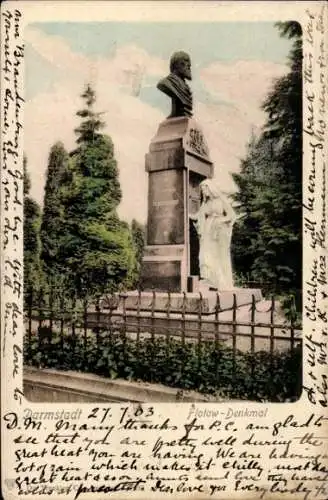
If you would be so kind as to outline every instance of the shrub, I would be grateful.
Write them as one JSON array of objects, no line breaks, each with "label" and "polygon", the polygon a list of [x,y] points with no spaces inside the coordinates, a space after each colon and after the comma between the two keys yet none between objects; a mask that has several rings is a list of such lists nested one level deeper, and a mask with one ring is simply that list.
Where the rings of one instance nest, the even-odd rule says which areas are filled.
[{"label": "shrub", "polygon": [[54,333],[51,338],[41,332],[39,336],[33,335],[31,341],[25,340],[24,358],[26,364],[44,368],[55,368],[61,370],[71,370],[93,373],[105,377],[164,384],[178,389],[196,390],[202,393],[218,395],[222,397],[262,401],[295,401],[300,396],[301,390],[302,361],[301,348],[298,346],[292,351],[270,353],[265,351],[259,351],[252,354],[236,350],[234,355],[233,349],[211,341],[203,342],[199,344],[191,342],[183,343],[178,339],[158,337],[154,339],[144,338],[137,342],[121,333],[105,331],[85,337]]}]

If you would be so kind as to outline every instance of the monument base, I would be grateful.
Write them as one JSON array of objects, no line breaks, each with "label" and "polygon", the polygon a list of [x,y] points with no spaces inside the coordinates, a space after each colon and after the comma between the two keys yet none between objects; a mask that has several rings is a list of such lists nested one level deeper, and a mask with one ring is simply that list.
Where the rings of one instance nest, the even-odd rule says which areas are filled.
[{"label": "monument base", "polygon": [[154,289],[158,292],[162,293],[168,290],[172,292],[180,292],[187,280],[186,259],[186,251],[184,245],[154,245],[150,246],[145,246],[141,272],[141,277],[140,281],[141,287],[145,292],[150,292]]},{"label": "monument base", "polygon": [[201,203],[200,185],[205,179],[213,177],[213,164],[210,158],[208,147],[203,133],[199,125],[193,118],[186,116],[180,116],[164,120],[160,125],[155,136],[152,140],[146,158],[146,170],[148,174],[148,209],[146,242],[140,275],[140,286],[145,291],[165,292],[168,290],[173,293],[194,292],[199,290],[188,287],[188,277],[199,274],[198,256],[199,252],[199,238],[192,217],[197,214]]},{"label": "monument base", "polygon": [[262,294],[260,289],[255,289],[237,288],[229,291],[206,291],[206,293],[173,293],[157,292],[154,294],[151,292],[143,292],[139,295],[137,291],[126,292],[125,305],[126,310],[133,310],[163,312],[181,313],[183,311],[187,314],[199,314],[201,311],[201,315],[212,314],[215,312],[219,303],[220,311],[231,310],[234,306],[234,295],[236,298],[236,308],[253,303],[253,296],[256,303],[262,300]]}]

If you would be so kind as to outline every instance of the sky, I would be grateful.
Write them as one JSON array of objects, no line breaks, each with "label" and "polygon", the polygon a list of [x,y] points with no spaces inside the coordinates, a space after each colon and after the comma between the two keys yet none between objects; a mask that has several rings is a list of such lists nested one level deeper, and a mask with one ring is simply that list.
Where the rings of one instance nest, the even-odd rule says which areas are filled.
[{"label": "sky", "polygon": [[214,164],[215,178],[223,191],[230,193],[236,190],[230,173],[239,171],[241,158],[245,155],[247,143],[253,130],[257,132],[264,123],[265,115],[261,109],[261,104],[274,81],[288,71],[287,61],[291,41],[281,38],[273,23],[245,22],[182,23],[100,22],[68,23],[31,23],[25,30],[25,128],[24,146],[32,182],[31,195],[42,205],[49,149],[57,141],[62,141],[67,150],[73,149],[75,144],[74,128],[80,123],[75,113],[82,107],[81,94],[86,84],[91,83],[97,94],[96,110],[103,112],[102,117],[106,124],[104,131],[113,138],[123,196],[119,211],[121,217],[129,221],[133,218],[145,223],[147,214],[147,175],[145,171],[145,155],[160,123],[170,113],[170,100],[156,88],[157,82],[169,73],[169,58],[177,50],[184,50],[191,55],[193,78],[191,84],[194,102],[194,117],[204,131]]}]

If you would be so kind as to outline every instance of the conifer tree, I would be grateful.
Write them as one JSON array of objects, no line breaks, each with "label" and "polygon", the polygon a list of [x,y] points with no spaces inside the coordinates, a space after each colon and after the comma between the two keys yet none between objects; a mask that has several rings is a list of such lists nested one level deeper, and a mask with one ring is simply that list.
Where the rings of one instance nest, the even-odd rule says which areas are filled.
[{"label": "conifer tree", "polygon": [[133,274],[132,285],[133,288],[138,287],[144,250],[145,240],[145,230],[144,226],[137,221],[138,220],[133,219],[131,225],[131,230],[132,238],[135,254],[135,266],[133,270]]},{"label": "conifer tree", "polygon": [[96,97],[92,87],[88,84],[82,95],[85,107],[76,113],[82,120],[79,126],[75,130],[77,137],[77,148],[70,154],[70,180],[62,190],[62,195],[64,202],[64,240],[61,246],[60,258],[66,265],[72,288],[80,295],[87,293],[98,293],[111,292],[118,289],[128,278],[135,263],[135,258],[131,235],[128,225],[120,220],[117,214],[117,208],[121,200],[122,195],[119,182],[117,163],[114,156],[114,147],[110,137],[101,133],[104,124],[100,118],[101,114],[94,111]]},{"label": "conifer tree", "polygon": [[49,156],[44,197],[43,211],[41,229],[41,257],[45,271],[49,279],[53,282],[60,282],[65,272],[65,262],[61,262],[60,257],[60,249],[63,239],[64,234],[63,229],[63,213],[62,188],[68,180],[69,172],[69,156],[61,142],[57,142],[52,146]]},{"label": "conifer tree", "polygon": [[40,234],[41,212],[38,203],[29,196],[31,185],[30,177],[27,170],[27,160],[25,155],[23,160],[24,176],[23,183],[24,181],[24,287],[26,292],[38,290],[40,286],[42,278],[40,260],[40,252],[41,248],[40,241]]}]

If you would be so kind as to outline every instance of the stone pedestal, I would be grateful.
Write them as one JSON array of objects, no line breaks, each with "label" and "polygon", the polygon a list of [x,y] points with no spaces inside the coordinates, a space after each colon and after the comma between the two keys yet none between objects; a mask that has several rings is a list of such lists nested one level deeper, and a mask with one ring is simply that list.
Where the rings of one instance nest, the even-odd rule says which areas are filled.
[{"label": "stone pedestal", "polygon": [[198,260],[199,247],[197,234],[189,216],[198,212],[200,204],[200,192],[199,185],[204,179],[213,177],[213,164],[210,158],[207,144],[200,127],[193,118],[183,117],[167,119],[161,123],[156,135],[151,142],[149,152],[146,156],[146,170],[149,176],[148,181],[148,215],[146,244],[141,275],[141,285],[144,290],[179,292],[194,291],[187,285],[195,281],[190,277],[199,275]]}]

